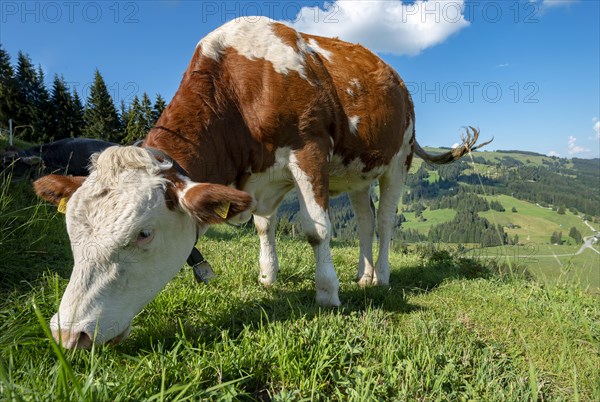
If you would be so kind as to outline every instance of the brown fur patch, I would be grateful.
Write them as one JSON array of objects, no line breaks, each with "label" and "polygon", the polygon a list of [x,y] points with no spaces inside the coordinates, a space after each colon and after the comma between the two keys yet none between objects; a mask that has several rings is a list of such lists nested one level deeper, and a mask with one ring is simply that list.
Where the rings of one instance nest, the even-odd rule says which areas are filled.
[{"label": "brown fur patch", "polygon": [[58,205],[61,199],[70,197],[82,184],[85,181],[86,177],[82,176],[64,176],[52,174],[50,175],[44,176],[34,182],[33,184],[36,194],[51,203]]},{"label": "brown fur patch", "polygon": [[[224,222],[226,219],[230,219],[238,214],[247,210],[253,205],[253,199],[249,194],[226,186],[215,184],[198,184],[186,190],[184,198],[181,201],[199,222],[207,224],[215,224]],[[226,211],[226,218],[220,215],[220,211]]]},{"label": "brown fur patch", "polygon": [[295,52],[299,52],[298,41],[300,37],[297,31],[283,24],[279,23],[273,23],[272,28],[273,32],[281,39],[284,44],[291,47]]}]

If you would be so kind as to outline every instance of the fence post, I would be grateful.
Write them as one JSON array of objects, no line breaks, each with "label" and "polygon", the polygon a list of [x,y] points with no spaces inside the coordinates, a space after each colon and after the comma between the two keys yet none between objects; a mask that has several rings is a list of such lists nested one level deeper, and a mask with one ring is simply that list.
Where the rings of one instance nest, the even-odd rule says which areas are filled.
[{"label": "fence post", "polygon": [[13,134],[12,127],[13,129],[12,123],[12,119],[9,119],[9,145],[12,146],[13,144]]}]

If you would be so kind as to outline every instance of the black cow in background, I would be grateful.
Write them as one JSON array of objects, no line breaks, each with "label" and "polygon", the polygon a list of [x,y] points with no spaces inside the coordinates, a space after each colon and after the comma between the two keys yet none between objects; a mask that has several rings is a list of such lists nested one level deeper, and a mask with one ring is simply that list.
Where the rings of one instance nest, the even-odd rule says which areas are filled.
[{"label": "black cow in background", "polygon": [[80,138],[67,138],[50,143],[32,147],[24,150],[7,150],[1,156],[1,164],[0,171],[3,176],[12,175],[13,180],[18,180],[34,176],[34,177],[52,173],[67,175],[88,176],[88,166],[90,162],[90,156],[95,153],[100,152],[109,147],[117,144],[96,139]]}]

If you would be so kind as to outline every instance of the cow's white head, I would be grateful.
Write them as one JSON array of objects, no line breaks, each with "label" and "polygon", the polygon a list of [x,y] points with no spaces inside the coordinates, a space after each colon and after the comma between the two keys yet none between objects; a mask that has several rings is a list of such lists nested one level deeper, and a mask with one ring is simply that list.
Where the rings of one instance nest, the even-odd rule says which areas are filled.
[{"label": "cow's white head", "polygon": [[74,265],[71,278],[61,301],[58,313],[52,317],[50,325],[54,336],[66,348],[89,348],[94,343],[118,342],[128,335],[131,320],[166,284],[179,270],[192,250],[198,234],[204,233],[209,224],[218,223],[250,208],[253,200],[248,194],[222,185],[196,183],[178,174],[170,162],[157,160],[149,151],[138,147],[112,147],[93,157],[91,174],[88,178],[51,175],[41,178],[34,183],[37,194],[58,205],[67,198],[66,222],[74,259]]}]

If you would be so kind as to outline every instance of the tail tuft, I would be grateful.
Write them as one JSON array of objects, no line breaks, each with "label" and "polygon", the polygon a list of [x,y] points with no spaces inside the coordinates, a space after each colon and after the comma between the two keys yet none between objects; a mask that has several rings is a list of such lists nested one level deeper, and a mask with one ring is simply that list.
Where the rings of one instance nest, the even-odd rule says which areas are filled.
[{"label": "tail tuft", "polygon": [[415,154],[427,162],[435,164],[448,164],[461,158],[466,154],[474,151],[492,142],[493,138],[486,142],[475,146],[476,142],[478,139],[480,131],[472,126],[465,128],[466,134],[461,136],[462,144],[450,151],[440,154],[429,154],[415,141]]}]

